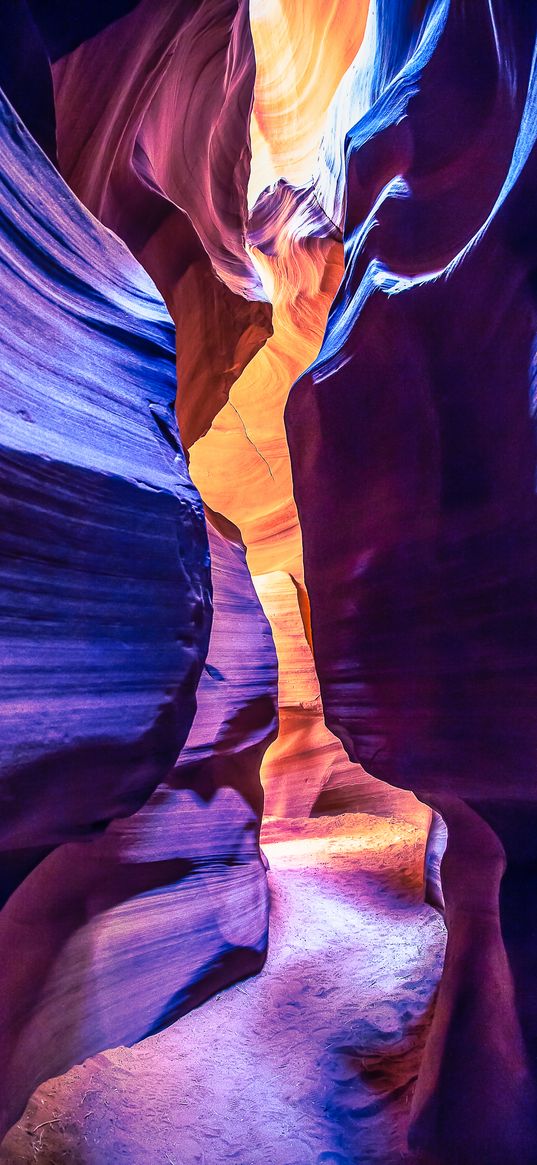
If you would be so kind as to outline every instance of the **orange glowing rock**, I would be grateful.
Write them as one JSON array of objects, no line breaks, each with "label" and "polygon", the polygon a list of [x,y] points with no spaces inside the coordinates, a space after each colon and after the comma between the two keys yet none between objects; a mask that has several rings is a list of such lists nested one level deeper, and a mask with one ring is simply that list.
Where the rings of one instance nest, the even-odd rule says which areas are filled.
[{"label": "orange glowing rock", "polygon": [[250,181],[250,202],[254,202],[260,192],[282,177],[297,185],[306,182],[313,173],[328,108],[341,79],[355,57],[363,38],[368,10],[368,0],[358,0],[358,4],[339,0],[253,0],[250,6],[250,17],[257,67],[252,125],[252,169]]}]

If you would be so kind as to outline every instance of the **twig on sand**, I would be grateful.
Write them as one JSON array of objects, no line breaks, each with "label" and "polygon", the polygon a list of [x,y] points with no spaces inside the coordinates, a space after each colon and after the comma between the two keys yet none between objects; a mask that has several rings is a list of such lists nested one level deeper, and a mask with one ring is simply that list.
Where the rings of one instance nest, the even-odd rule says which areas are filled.
[{"label": "twig on sand", "polygon": [[55,1118],[39,1123],[34,1129],[30,1130],[32,1136],[39,1130],[43,1128],[54,1123],[57,1123],[62,1119],[58,1117],[59,1118]]}]

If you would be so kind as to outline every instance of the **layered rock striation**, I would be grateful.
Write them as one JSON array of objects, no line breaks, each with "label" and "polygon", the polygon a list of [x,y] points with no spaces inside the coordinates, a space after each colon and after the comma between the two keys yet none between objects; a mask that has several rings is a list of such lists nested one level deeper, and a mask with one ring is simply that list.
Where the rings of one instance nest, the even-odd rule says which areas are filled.
[{"label": "layered rock striation", "polygon": [[[260,968],[265,957],[267,936],[267,879],[258,846],[261,811],[260,760],[275,731],[275,661],[272,637],[251,583],[237,531],[215,515],[207,531],[200,498],[189,477],[174,417],[176,382],[173,324],[154,285],[126,248],[81,206],[2,96],[0,132],[0,257],[3,285],[0,335],[4,389],[1,427],[4,675],[0,750],[2,949],[18,956],[2,960],[0,1034],[4,1069],[0,1111],[4,1130],[18,1117],[36,1084],[109,1045],[133,1042],[201,1001],[221,984]],[[236,648],[237,636],[251,662],[245,673]],[[212,601],[216,609],[207,660]]]}]

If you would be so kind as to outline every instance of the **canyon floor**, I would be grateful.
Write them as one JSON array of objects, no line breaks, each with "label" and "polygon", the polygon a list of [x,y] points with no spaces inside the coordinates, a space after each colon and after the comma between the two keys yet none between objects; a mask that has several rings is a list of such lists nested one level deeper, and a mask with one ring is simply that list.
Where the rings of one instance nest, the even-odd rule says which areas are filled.
[{"label": "canyon floor", "polygon": [[423,830],[413,822],[358,814],[288,822],[266,821],[262,844],[269,860],[272,906],[269,956],[263,973],[223,991],[169,1028],[131,1049],[121,1048],[101,1054],[40,1088],[2,1145],[0,1165],[228,1165],[399,1165],[406,1160],[405,1135],[412,1086],[430,1017],[444,953],[445,935],[442,918],[422,901]]}]

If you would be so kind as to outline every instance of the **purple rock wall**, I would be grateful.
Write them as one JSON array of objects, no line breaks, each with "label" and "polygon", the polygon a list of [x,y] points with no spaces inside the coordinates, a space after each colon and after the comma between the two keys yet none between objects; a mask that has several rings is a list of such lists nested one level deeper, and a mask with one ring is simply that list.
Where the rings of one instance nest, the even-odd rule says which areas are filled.
[{"label": "purple rock wall", "polygon": [[446,818],[450,838],[442,870],[449,934],[446,967],[414,1101],[411,1143],[444,1163],[535,1161],[537,1154],[534,1087],[535,1013],[528,1001],[529,979],[536,968],[534,909],[522,887],[534,884],[537,756],[536,448],[530,384],[535,335],[536,169],[535,5],[433,3],[406,65],[346,137],[345,276],[332,308],[320,356],[294,388],[287,408],[287,425],[304,546],[305,576],[311,602],[313,641],[327,721],[354,759],[376,776],[414,791]]}]

